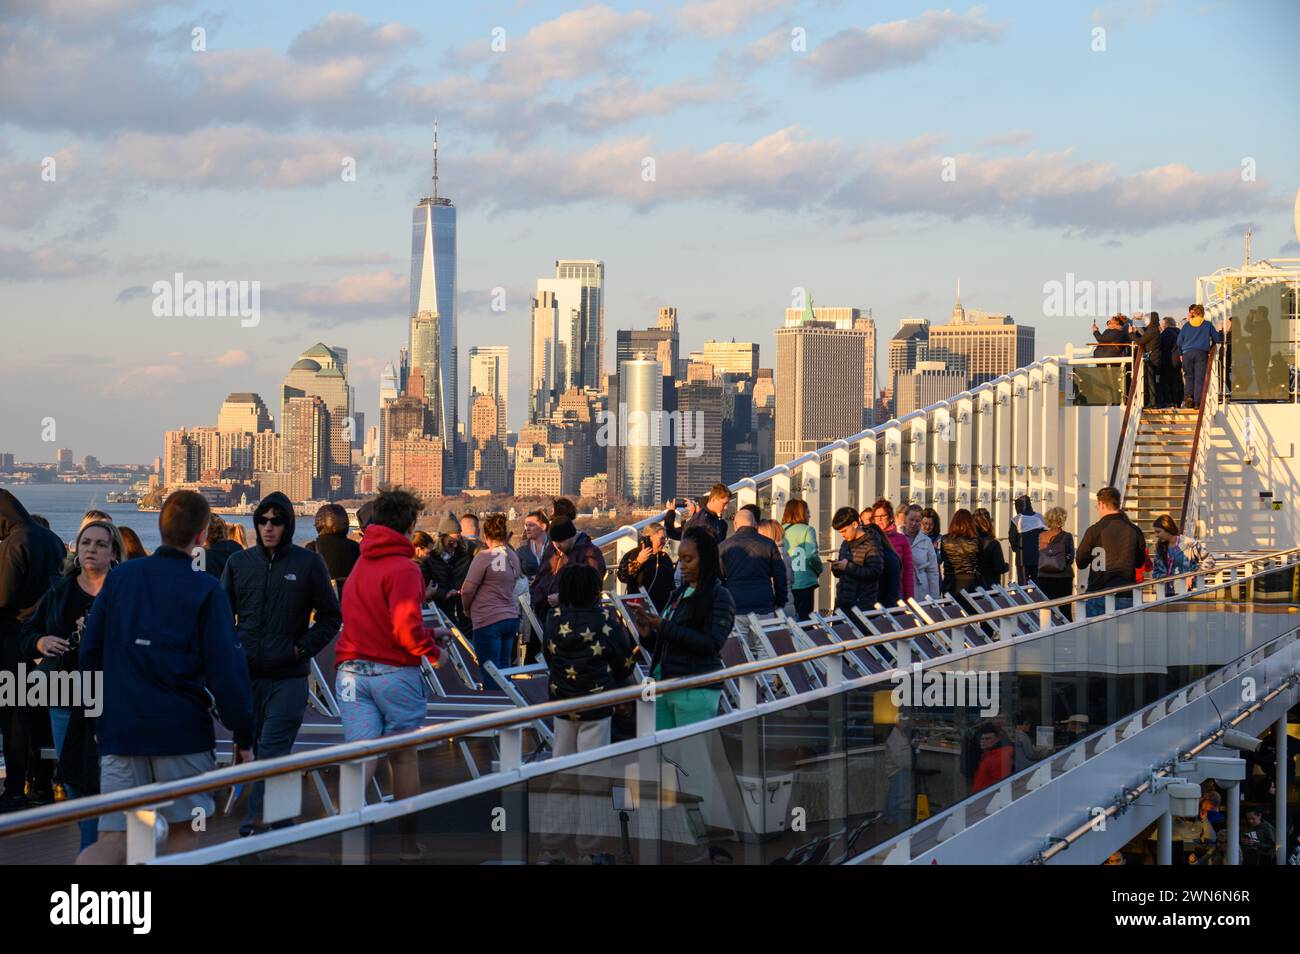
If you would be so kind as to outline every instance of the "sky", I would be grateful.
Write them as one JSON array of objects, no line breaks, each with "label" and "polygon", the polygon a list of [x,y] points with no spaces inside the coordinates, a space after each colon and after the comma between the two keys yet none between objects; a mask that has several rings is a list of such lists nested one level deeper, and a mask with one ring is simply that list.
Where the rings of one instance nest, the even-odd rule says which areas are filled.
[{"label": "sky", "polygon": [[[354,8],[298,0],[273,4],[123,0],[0,0],[0,451],[51,462],[58,446],[111,463],[152,461],[168,428],[213,424],[226,393],[255,390],[277,414],[280,381],[299,353],[319,341],[348,348],[358,409],[377,424],[378,375],[407,342],[411,206],[430,189],[431,125],[439,121],[439,190],[459,207],[459,348],[464,366],[471,345],[509,345],[509,426],[525,417],[530,295],[559,258],[601,258],[606,264],[606,370],[619,328],[652,327],[660,305],[678,307],[684,352],[711,338],[759,341],[764,366],[774,361],[774,331],[802,288],[819,304],[871,308],[884,367],[886,342],[905,315],[947,321],[959,279],[965,307],[1007,313],[1036,328],[1040,357],[1088,339],[1088,320],[1045,314],[1045,284],[1075,280],[1149,282],[1157,310],[1184,312],[1199,276],[1242,261],[1244,229],[1253,228],[1253,257],[1300,256],[1292,220],[1300,163],[1294,92],[1300,85],[1300,5],[1289,0],[1096,3],[991,2],[980,5],[712,0],[633,4],[370,2]],[[237,317],[155,317],[153,285],[180,273],[188,280],[259,282],[262,312],[255,327]]]}]

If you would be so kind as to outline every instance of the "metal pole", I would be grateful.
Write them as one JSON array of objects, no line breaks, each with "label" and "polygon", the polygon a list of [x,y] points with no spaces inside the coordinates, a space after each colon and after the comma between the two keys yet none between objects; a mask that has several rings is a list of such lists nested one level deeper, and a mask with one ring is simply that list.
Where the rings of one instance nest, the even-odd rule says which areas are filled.
[{"label": "metal pole", "polygon": [[1157,847],[1157,865],[1170,866],[1172,862],[1172,846],[1173,818],[1171,808],[1167,808],[1160,818],[1159,823]]},{"label": "metal pole", "polygon": [[1287,827],[1287,769],[1289,760],[1287,742],[1287,718],[1285,710],[1275,724],[1276,757],[1275,778],[1275,803],[1276,865],[1286,865]]},{"label": "metal pole", "polygon": [[1241,861],[1240,834],[1240,784],[1234,781],[1227,784],[1225,793],[1227,834],[1226,859],[1226,865],[1240,865]]}]

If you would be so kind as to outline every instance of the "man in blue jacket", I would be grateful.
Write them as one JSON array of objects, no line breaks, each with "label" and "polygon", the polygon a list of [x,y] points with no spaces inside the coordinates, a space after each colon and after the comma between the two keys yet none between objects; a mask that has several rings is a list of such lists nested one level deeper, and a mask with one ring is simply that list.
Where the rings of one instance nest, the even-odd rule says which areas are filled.
[{"label": "man in blue jacket", "polygon": [[744,507],[737,510],[734,520],[734,531],[719,548],[725,586],[732,596],[738,614],[755,613],[767,616],[786,604],[788,580],[781,551],[772,540],[758,532],[754,509]]},{"label": "man in blue jacket", "polygon": [[[166,498],[158,521],[162,543],[149,558],[126,562],[108,576],[86,623],[81,643],[80,666],[84,673],[103,671],[102,710],[96,730],[101,760],[101,792],[105,794],[146,784],[195,777],[215,768],[212,705],[235,739],[237,763],[252,759],[252,697],[247,663],[236,637],[230,606],[218,582],[193,555],[201,554],[211,512],[205,497],[193,491],[175,491]],[[186,851],[197,844],[197,819],[206,820],[214,811],[213,796],[207,792],[175,799],[159,811],[170,825],[169,851]],[[122,864],[126,855],[126,814],[118,813],[101,818],[99,841],[82,852],[78,863]]]},{"label": "man in blue jacket", "polygon": [[[1203,401],[1208,354],[1212,346],[1223,342],[1223,334],[1204,319],[1204,309],[1202,305],[1196,304],[1189,307],[1188,318],[1179,332],[1177,347],[1181,354],[1185,385],[1185,396],[1184,407],[1199,408]],[[1231,319],[1225,325],[1225,332],[1231,331]]]}]

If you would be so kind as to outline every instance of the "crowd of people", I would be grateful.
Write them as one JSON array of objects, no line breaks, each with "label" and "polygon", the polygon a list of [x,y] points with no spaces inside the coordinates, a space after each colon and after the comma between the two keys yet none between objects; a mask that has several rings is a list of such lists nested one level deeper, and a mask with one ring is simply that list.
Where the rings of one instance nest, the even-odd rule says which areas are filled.
[{"label": "crowd of people", "polygon": [[[431,532],[414,530],[423,504],[404,490],[385,491],[363,510],[359,543],[343,507],[327,503],[315,516],[316,537],[304,546],[294,544],[295,508],[285,495],[272,492],[256,506],[252,546],[195,492],[169,494],[159,515],[160,547],[148,555],[136,535],[99,510],[88,511],[69,547],[8,491],[0,491],[0,663],[12,672],[22,660],[58,671],[103,672],[103,708],[96,718],[75,707],[0,707],[6,771],[3,811],[48,803],[58,787],[70,798],[192,776],[213,769],[214,713],[233,738],[236,762],[291,752],[306,710],[310,660],[332,643],[344,739],[367,739],[417,728],[427,713],[421,662],[441,665],[452,631],[424,626],[422,610],[432,603],[470,640],[481,668],[545,659],[552,699],[578,698],[626,683],[638,661],[655,680],[716,672],[737,614],[811,616],[828,572],[835,580],[833,609],[848,611],[951,596],[969,608],[967,592],[996,585],[1010,574],[1056,600],[1075,592],[1075,571],[1087,570],[1087,593],[1213,567],[1213,556],[1165,514],[1154,521],[1154,554],[1110,487],[1096,493],[1097,518],[1076,544],[1060,506],[1038,515],[1028,495],[1017,498],[1006,534],[1010,564],[988,509],[956,510],[945,532],[935,509],[881,499],[861,510],[842,506],[831,519],[839,547],[823,549],[805,501],[790,500],[777,521],[752,503],[731,510],[732,491],[720,483],[698,501],[670,501],[663,523],[650,524],[613,570],[620,583],[649,597],[634,608],[635,636],[600,598],[608,570],[601,550],[576,524],[576,506],[564,497],[523,517],[523,541],[513,546],[505,514],[443,516]],[[969,781],[978,789],[1006,776],[1023,757],[1016,739],[990,723],[970,761]],[[613,711],[597,707],[557,719],[555,756],[608,744]],[[656,710],[660,729],[688,725],[718,713],[719,687],[666,694]],[[120,813],[82,824],[82,861],[119,862],[125,858],[125,816]],[[210,794],[178,799],[163,809],[173,850],[194,843],[194,813],[213,811]],[[410,748],[390,758],[395,797],[418,791],[417,753]],[[263,792],[253,785],[240,833],[261,831]],[[403,857],[420,857],[409,818],[401,827]],[[1088,616],[1104,611],[1104,599],[1085,600]],[[53,747],[56,761],[40,758],[41,747]]]},{"label": "crowd of people", "polygon": [[1199,408],[1203,400],[1209,352],[1214,345],[1220,345],[1231,330],[1231,319],[1221,331],[1206,320],[1203,305],[1190,305],[1186,319],[1180,326],[1172,315],[1162,318],[1155,311],[1145,315],[1146,323],[1142,324],[1138,315],[1133,320],[1121,313],[1108,318],[1104,331],[1093,322],[1092,333],[1098,343],[1094,350],[1094,357],[1103,358],[1127,357],[1135,352],[1144,363],[1145,403],[1148,407]]}]

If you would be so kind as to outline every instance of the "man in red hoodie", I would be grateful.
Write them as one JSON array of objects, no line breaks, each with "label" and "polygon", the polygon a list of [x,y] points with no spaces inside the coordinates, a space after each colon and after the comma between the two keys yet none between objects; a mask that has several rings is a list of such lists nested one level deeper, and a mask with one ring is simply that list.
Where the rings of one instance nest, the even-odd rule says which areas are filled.
[{"label": "man in red hoodie", "polygon": [[[451,637],[447,630],[425,628],[422,621],[423,576],[413,560],[414,548],[410,538],[423,503],[403,489],[381,492],[375,501],[369,525],[365,529],[359,559],[346,581],[343,600],[343,626],[336,648],[338,698],[345,740],[354,741],[411,731],[422,726],[426,712],[426,701],[419,666],[426,655],[437,666],[441,660],[439,643]],[[409,798],[419,792],[417,751],[412,748],[390,756],[395,799]],[[417,855],[414,825],[402,827],[402,856]],[[402,819],[414,823],[414,815]]]}]

